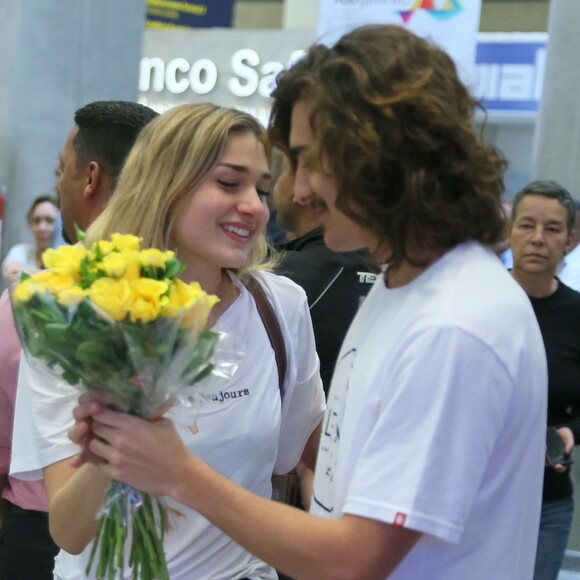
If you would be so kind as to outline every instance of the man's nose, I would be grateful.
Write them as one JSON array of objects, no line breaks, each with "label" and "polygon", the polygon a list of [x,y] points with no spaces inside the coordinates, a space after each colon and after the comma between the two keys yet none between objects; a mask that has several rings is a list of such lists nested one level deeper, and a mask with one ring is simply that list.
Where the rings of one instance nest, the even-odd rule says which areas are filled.
[{"label": "man's nose", "polygon": [[294,182],[294,202],[300,205],[308,205],[313,200],[314,196],[310,183],[310,171],[303,162],[299,162],[296,171]]}]

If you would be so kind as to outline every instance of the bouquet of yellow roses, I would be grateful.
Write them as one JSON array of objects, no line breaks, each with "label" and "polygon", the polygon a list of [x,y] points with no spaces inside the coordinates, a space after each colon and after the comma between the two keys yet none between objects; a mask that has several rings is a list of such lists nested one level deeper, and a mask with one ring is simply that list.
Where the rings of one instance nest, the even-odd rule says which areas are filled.
[{"label": "bouquet of yellow roses", "polygon": [[[140,239],[131,235],[113,234],[110,240],[103,240],[90,245],[81,244],[46,250],[42,257],[48,270],[23,278],[12,294],[14,314],[25,351],[32,365],[86,392],[94,394],[104,403],[122,411],[147,419],[158,416],[179,397],[179,391],[211,373],[213,353],[219,335],[203,329],[210,311],[218,298],[205,293],[197,283],[186,284],[177,277],[185,268],[172,252],[141,248]],[[97,578],[114,578],[116,573],[124,568],[126,539],[131,541],[129,561],[134,578],[169,580],[163,547],[163,535],[167,525],[167,509],[161,497],[145,493],[114,480],[110,485],[102,510],[99,529],[87,569],[91,569],[98,549]]]}]

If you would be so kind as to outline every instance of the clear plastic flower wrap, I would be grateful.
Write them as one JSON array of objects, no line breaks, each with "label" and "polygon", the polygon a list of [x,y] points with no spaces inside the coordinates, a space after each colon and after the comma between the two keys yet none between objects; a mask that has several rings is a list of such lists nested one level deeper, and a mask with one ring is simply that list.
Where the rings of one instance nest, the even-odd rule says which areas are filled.
[{"label": "clear plastic flower wrap", "polygon": [[[118,410],[150,420],[160,416],[186,389],[190,394],[193,385],[212,372],[218,334],[204,329],[210,310],[219,298],[205,293],[197,283],[186,284],[177,277],[185,267],[172,252],[141,248],[139,238],[129,235],[113,234],[110,239],[89,245],[79,244],[46,251],[43,257],[47,270],[23,279],[12,293],[14,315],[27,358],[33,367],[65,381],[83,392],[94,394],[105,404]],[[112,579],[129,563],[133,578],[169,580],[163,545],[163,537],[168,524],[167,508],[162,497],[142,492],[119,482],[111,481],[101,512],[99,528],[86,573],[96,564],[96,577]],[[129,562],[125,561],[126,543],[128,547]],[[230,372],[236,368],[227,360]]]}]

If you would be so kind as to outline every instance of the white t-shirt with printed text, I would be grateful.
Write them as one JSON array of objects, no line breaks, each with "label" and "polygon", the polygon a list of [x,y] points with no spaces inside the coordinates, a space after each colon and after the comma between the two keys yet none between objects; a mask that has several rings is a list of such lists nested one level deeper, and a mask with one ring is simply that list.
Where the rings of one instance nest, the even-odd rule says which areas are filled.
[{"label": "white t-shirt with printed text", "polygon": [[395,580],[531,580],[538,532],[542,487],[546,425],[547,374],[544,348],[537,322],[526,295],[492,252],[474,241],[453,248],[408,285],[390,290],[380,278],[368,295],[345,338],[329,394],[316,470],[312,513],[336,519],[348,513],[423,532],[421,538],[389,578]]},{"label": "white t-shirt with printed text", "polygon": [[[191,406],[177,405],[165,415],[173,419],[188,448],[214,468],[246,488],[265,497],[271,497],[271,472],[286,473],[297,464],[306,441],[322,419],[325,404],[306,297],[302,289],[285,277],[259,272],[257,276],[275,310],[284,338],[288,361],[283,404],[280,394],[274,353],[252,296],[234,279],[240,289],[240,296],[220,318],[214,330],[227,333],[244,354],[240,366],[231,381],[217,385],[209,399]],[[30,367],[22,356],[17,399],[11,473],[21,478],[40,479],[43,467],[75,455],[79,448],[68,440],[67,432],[72,424],[72,410],[76,404],[79,392],[63,382],[56,384]],[[242,548],[207,520],[183,504],[168,500],[168,505],[184,515],[173,520],[175,527],[165,535],[166,554],[171,580],[230,580],[247,577],[253,580],[275,580],[275,571]],[[78,557],[61,551],[56,559],[55,578],[66,580],[85,580],[84,569],[92,544]],[[196,424],[197,433],[192,433],[191,424]],[[128,570],[122,578],[132,578]]]}]

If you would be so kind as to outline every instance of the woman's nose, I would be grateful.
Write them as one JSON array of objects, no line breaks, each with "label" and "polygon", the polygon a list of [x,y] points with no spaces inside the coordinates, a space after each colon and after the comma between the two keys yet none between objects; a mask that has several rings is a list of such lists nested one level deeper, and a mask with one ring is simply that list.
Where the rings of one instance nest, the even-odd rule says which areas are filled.
[{"label": "woman's nose", "polygon": [[254,187],[250,187],[245,193],[239,206],[242,213],[249,213],[253,215],[257,215],[268,211],[268,208],[262,197]]}]

